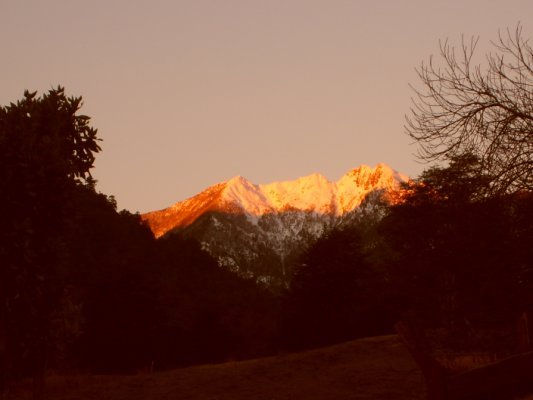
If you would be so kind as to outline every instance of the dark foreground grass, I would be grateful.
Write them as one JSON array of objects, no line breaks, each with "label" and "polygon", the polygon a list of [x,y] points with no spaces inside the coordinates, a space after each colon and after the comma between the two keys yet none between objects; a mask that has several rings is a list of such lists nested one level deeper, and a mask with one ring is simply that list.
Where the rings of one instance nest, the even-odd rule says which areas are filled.
[{"label": "dark foreground grass", "polygon": [[[108,399],[155,400],[179,399],[184,400],[289,400],[397,399],[423,399],[424,387],[421,374],[397,336],[382,336],[357,340],[326,348],[253,360],[198,366],[162,372],[129,376],[97,376],[93,375],[51,376],[47,379],[46,398],[57,400],[104,400]],[[31,399],[31,394],[28,387],[21,384],[14,388],[8,399]]]}]

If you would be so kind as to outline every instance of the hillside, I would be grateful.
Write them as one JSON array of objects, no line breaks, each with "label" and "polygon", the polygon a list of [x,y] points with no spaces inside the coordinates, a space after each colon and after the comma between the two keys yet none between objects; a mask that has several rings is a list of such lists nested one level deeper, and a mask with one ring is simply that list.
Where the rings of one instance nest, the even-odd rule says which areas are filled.
[{"label": "hillside", "polygon": [[[273,400],[294,400],[391,399],[423,399],[423,386],[421,374],[397,336],[383,336],[357,340],[330,347],[304,352],[252,360],[211,365],[205,365],[149,374],[140,374],[132,376],[53,376],[48,379],[47,397],[59,400],[151,400],[184,399],[191,400]],[[20,387],[8,399],[18,399],[23,400],[31,398],[29,390]]]}]

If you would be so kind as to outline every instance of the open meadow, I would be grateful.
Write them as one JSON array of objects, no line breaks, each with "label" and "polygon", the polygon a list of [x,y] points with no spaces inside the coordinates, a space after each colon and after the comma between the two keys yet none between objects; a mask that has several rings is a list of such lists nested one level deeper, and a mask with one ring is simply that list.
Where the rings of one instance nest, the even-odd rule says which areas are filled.
[{"label": "open meadow", "polygon": [[[424,389],[421,373],[397,336],[382,336],[357,340],[329,347],[303,352],[251,360],[198,366],[162,372],[148,373],[126,376],[99,376],[93,375],[51,376],[47,379],[46,398],[57,400],[142,400],[156,399],[209,400],[237,400],[252,399],[256,400],[371,399],[423,399]],[[21,384],[10,393],[8,399],[31,399],[30,385]]]}]

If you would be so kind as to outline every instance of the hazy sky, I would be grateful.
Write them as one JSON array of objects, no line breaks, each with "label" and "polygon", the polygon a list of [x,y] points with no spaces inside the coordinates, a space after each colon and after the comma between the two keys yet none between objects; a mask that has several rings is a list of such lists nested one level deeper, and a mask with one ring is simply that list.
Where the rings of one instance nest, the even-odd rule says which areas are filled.
[{"label": "hazy sky", "polygon": [[403,132],[403,119],[410,106],[409,82],[416,83],[415,67],[438,49],[438,39],[449,38],[459,43],[461,33],[481,36],[480,50],[496,37],[498,28],[513,27],[521,20],[527,36],[532,32],[533,0],[430,1],[255,0],[113,1],[0,0],[0,105],[21,98],[24,89],[44,91],[61,83],[70,95],[82,95],[84,100],[83,112],[92,117],[92,125],[99,130],[103,151],[97,158],[94,173],[100,191],[117,196],[119,207],[141,212],[161,208],[192,195],[209,185],[240,174],[257,183],[285,180],[319,171],[334,181],[354,166],[384,162],[406,174],[417,175],[422,169],[412,154],[415,150]]}]

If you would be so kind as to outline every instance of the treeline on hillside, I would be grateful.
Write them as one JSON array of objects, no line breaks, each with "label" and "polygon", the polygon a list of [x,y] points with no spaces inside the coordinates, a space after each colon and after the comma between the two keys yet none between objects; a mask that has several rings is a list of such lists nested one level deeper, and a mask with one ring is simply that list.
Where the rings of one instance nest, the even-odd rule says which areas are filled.
[{"label": "treeline on hillside", "polygon": [[332,231],[317,241],[302,258],[296,267],[291,287],[284,301],[283,339],[290,348],[302,348],[329,344],[356,337],[393,332],[393,324],[399,320],[410,320],[417,326],[440,331],[440,344],[456,350],[471,350],[509,353],[516,349],[516,322],[521,313],[533,309],[533,197],[530,191],[518,191],[513,194],[491,194],[491,177],[478,174],[478,159],[470,154],[452,160],[448,167],[427,169],[417,180],[405,184],[401,202],[375,210],[379,217],[363,216],[355,226]]},{"label": "treeline on hillside", "polygon": [[96,192],[90,173],[98,146],[97,132],[88,125],[89,118],[78,114],[82,99],[65,96],[63,88],[56,88],[41,96],[26,92],[23,99],[0,109],[0,208],[3,213],[0,234],[0,391],[7,380],[30,375],[39,376],[46,369],[110,373],[127,373],[146,368],[164,368],[262,355],[272,351],[278,312],[278,300],[267,291],[224,270],[194,241],[171,237],[156,241],[148,228],[142,224],[139,216],[126,211],[118,212],[113,198]]},{"label": "treeline on hillside", "polygon": [[267,291],[220,268],[214,259],[200,248],[198,242],[173,236],[156,241],[147,227],[141,224],[139,216],[125,212],[117,213],[111,201],[87,189],[84,195],[87,207],[78,207],[76,226],[68,237],[75,238],[72,244],[74,252],[72,279],[73,290],[79,297],[77,303],[83,313],[77,316],[80,320],[81,332],[72,348],[71,359],[82,368],[88,367],[99,372],[130,372],[142,367],[168,368],[199,363],[222,361],[227,359],[259,356],[269,352],[275,330],[277,307],[275,298]]}]

